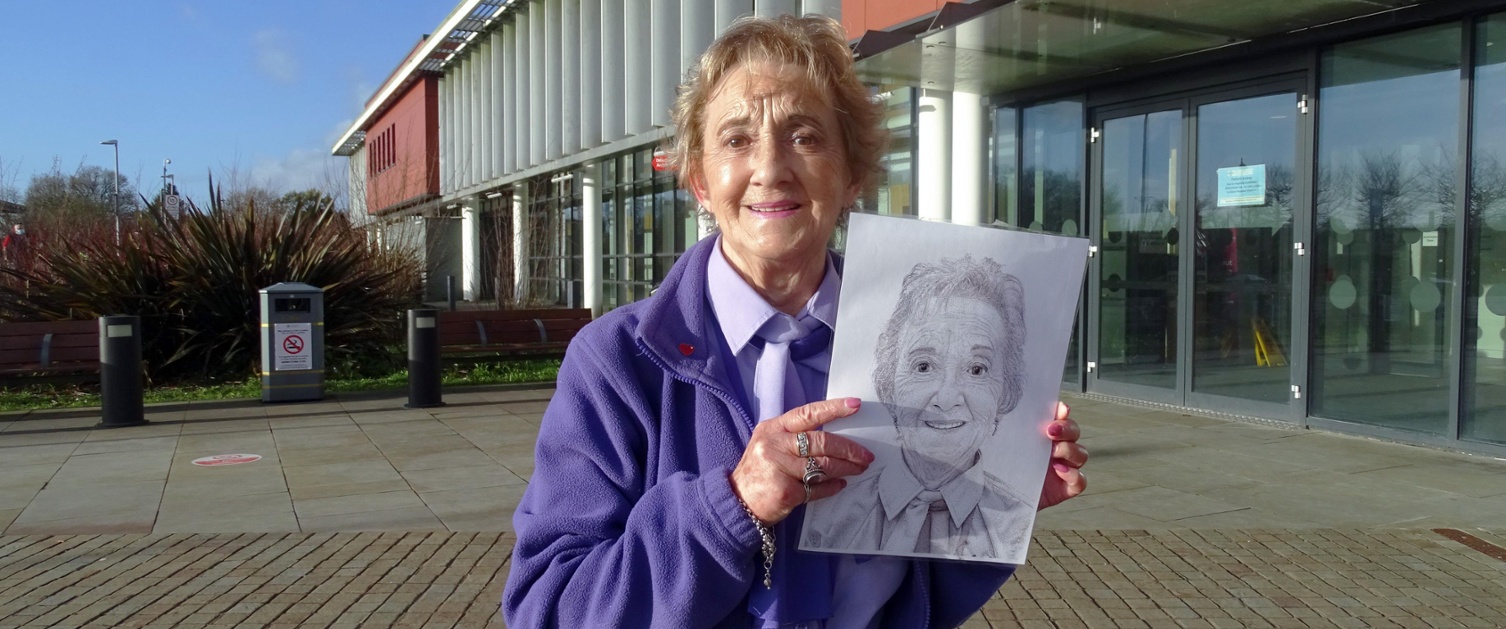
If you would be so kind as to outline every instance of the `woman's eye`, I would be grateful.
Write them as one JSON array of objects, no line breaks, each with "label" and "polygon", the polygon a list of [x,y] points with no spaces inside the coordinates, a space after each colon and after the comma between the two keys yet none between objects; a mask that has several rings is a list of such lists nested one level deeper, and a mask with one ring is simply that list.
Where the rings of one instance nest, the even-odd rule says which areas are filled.
[{"label": "woman's eye", "polygon": [[927,361],[922,361],[915,363],[913,368],[916,373],[930,373],[932,370],[932,364]]},{"label": "woman's eye", "polygon": [[748,139],[744,137],[735,137],[727,139],[726,146],[733,149],[745,148],[749,143]]},{"label": "woman's eye", "polygon": [[980,364],[976,364],[968,367],[968,373],[973,376],[983,376],[987,374],[987,367]]},{"label": "woman's eye", "polygon": [[813,136],[805,135],[795,135],[792,141],[797,146],[812,146],[816,144],[816,140]]}]

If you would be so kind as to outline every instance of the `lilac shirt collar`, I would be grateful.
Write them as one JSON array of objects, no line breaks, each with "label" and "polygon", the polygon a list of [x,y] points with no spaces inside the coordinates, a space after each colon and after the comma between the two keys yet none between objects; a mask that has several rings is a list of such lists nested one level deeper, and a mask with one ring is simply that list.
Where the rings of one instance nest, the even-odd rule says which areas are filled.
[{"label": "lilac shirt collar", "polygon": [[[715,250],[708,261],[708,294],[719,326],[733,355],[741,357],[756,333],[768,319],[780,312],[770,305],[732,267],[722,252],[721,238],[718,234]],[[841,280],[829,253],[822,282],[796,318],[812,316],[829,328],[834,328]]]}]

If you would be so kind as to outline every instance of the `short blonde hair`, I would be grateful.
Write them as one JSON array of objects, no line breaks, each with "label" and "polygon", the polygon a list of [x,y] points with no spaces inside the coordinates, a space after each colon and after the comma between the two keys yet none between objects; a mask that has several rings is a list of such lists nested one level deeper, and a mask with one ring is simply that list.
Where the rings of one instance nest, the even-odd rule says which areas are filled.
[{"label": "short blonde hair", "polygon": [[670,148],[670,157],[678,173],[680,185],[688,189],[701,168],[704,142],[704,124],[707,106],[724,77],[742,65],[754,61],[788,64],[804,69],[811,89],[837,112],[851,182],[864,191],[878,172],[886,137],[881,125],[884,107],[870,98],[870,90],[859,81],[842,26],[836,20],[819,15],[762,18],[749,15],[737,19],[705,52],[680,89],[672,114],[676,132]]}]

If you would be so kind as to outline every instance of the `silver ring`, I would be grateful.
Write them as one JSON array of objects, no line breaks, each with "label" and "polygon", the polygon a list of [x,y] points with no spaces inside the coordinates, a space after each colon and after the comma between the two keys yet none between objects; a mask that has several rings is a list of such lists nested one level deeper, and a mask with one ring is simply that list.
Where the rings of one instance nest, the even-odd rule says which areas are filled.
[{"label": "silver ring", "polygon": [[807,486],[812,483],[818,483],[824,480],[826,475],[823,469],[818,465],[813,457],[807,457],[807,462],[805,468],[803,479],[803,483]]},{"label": "silver ring", "polygon": [[803,487],[805,492],[805,496],[804,503],[809,503],[811,498],[811,488],[809,483],[803,483]]},{"label": "silver ring", "polygon": [[809,438],[805,432],[800,432],[796,434],[797,447],[799,456],[809,458]]}]

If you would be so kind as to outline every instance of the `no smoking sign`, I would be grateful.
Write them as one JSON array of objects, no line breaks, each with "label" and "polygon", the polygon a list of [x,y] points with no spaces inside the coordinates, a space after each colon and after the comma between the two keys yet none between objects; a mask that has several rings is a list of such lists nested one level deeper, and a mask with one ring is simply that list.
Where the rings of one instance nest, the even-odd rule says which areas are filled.
[{"label": "no smoking sign", "polygon": [[300,370],[313,369],[311,354],[308,350],[308,342],[311,337],[312,327],[311,323],[274,323],[274,352],[273,369],[277,371]]}]

